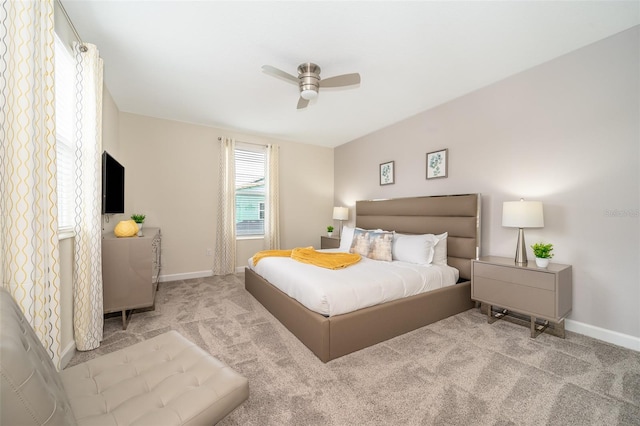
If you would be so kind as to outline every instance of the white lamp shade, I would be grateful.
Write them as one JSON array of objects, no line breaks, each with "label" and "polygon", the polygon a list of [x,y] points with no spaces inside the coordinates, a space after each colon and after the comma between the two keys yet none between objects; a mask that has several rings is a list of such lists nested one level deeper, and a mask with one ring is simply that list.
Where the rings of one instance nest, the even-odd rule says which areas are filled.
[{"label": "white lamp shade", "polygon": [[349,211],[348,208],[344,207],[334,207],[333,212],[333,219],[336,220],[348,220],[348,215]]},{"label": "white lamp shade", "polygon": [[536,201],[527,201],[521,200],[519,201],[514,201],[504,202],[503,205],[502,226],[508,227],[527,228],[539,228],[544,227],[543,208],[542,202]]}]

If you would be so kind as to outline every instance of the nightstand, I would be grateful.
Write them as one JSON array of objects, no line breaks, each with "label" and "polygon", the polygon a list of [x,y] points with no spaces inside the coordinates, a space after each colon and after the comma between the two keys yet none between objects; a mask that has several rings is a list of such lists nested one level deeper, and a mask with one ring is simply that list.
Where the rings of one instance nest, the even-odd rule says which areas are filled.
[{"label": "nightstand", "polygon": [[340,244],[340,237],[335,237],[321,236],[321,249],[324,249],[339,248]]},{"label": "nightstand", "polygon": [[[572,266],[552,263],[546,268],[538,268],[533,260],[526,265],[517,265],[512,258],[486,256],[472,262],[471,298],[487,305],[487,321],[491,323],[499,319],[506,319],[518,323],[527,323],[526,317],[530,317],[528,322],[532,338],[546,331],[564,339],[564,319],[572,309]],[[525,319],[521,318],[524,313]]]}]

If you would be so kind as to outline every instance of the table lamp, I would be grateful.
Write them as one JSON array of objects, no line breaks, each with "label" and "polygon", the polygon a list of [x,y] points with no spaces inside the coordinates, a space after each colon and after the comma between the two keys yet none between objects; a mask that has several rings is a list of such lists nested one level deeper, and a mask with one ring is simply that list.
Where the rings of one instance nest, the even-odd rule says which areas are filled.
[{"label": "table lamp", "polygon": [[543,208],[542,202],[536,201],[525,201],[522,199],[519,201],[509,201],[503,203],[502,226],[509,227],[515,227],[519,228],[518,238],[515,257],[515,263],[521,265],[527,265],[527,258],[525,241],[523,228],[539,228],[544,227]]},{"label": "table lamp", "polygon": [[347,220],[348,220],[348,213],[349,211],[347,207],[334,207],[333,210],[333,218],[334,220],[338,220],[340,221],[340,225],[338,235],[338,237],[340,237],[342,225],[342,221]]}]

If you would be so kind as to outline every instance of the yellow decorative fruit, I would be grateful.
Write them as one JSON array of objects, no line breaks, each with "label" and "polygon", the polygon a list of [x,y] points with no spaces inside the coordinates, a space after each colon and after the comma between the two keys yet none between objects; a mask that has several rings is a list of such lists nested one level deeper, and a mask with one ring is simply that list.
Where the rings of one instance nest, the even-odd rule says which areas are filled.
[{"label": "yellow decorative fruit", "polygon": [[138,232],[138,227],[135,221],[131,220],[124,220],[126,221],[121,221],[115,226],[114,232],[117,237],[128,237],[135,236]]}]

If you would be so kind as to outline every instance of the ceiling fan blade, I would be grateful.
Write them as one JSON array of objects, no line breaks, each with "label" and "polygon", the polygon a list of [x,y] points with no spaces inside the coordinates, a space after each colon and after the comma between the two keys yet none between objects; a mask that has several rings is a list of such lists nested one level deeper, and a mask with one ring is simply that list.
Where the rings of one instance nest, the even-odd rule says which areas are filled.
[{"label": "ceiling fan blade", "polygon": [[262,65],[262,71],[275,77],[278,77],[291,82],[297,84],[299,83],[299,79],[292,75],[274,67],[269,65]]},{"label": "ceiling fan blade", "polygon": [[309,100],[305,99],[301,97],[300,97],[297,105],[297,109],[302,109],[306,108],[309,102]]},{"label": "ceiling fan blade", "polygon": [[359,73],[352,73],[350,74],[346,74],[332,77],[325,79],[320,80],[320,87],[339,87],[352,85],[359,84],[361,80]]}]

